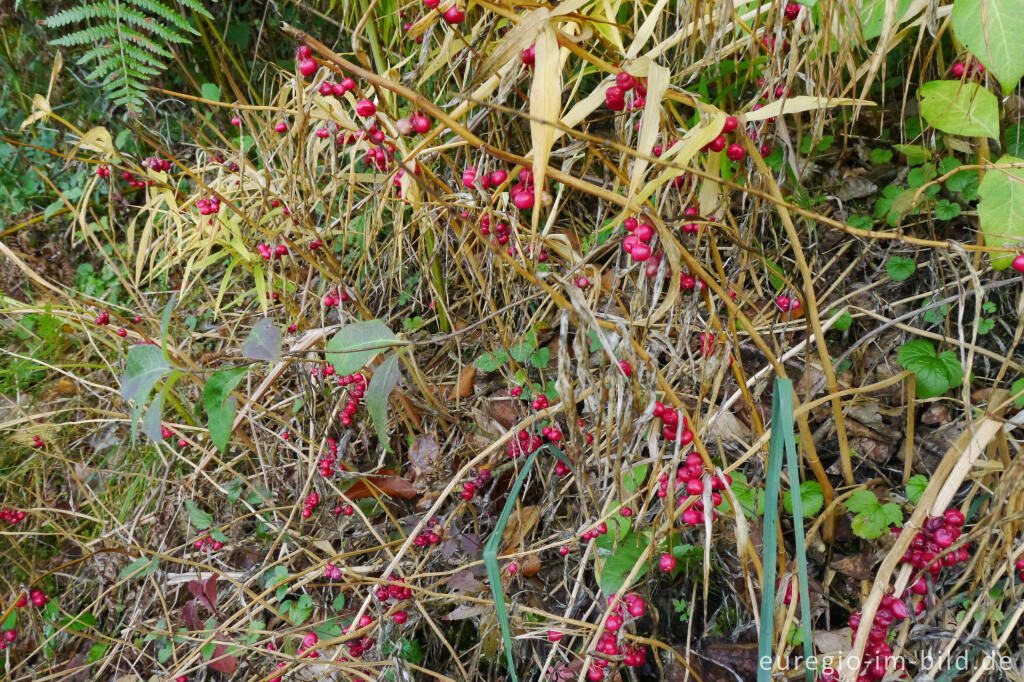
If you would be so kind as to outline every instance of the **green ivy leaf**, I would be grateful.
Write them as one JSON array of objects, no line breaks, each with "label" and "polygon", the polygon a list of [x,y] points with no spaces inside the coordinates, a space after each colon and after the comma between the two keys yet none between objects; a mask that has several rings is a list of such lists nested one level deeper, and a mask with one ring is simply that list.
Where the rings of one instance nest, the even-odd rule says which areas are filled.
[{"label": "green ivy leaf", "polygon": [[397,384],[400,376],[397,353],[390,353],[374,372],[366,391],[366,400],[367,408],[380,442],[387,451],[391,453],[391,448],[387,438],[387,409],[388,397]]},{"label": "green ivy leaf", "polygon": [[916,272],[916,263],[913,259],[899,256],[891,256],[886,263],[886,269],[887,273],[893,280],[901,282],[910,278]]},{"label": "green ivy leaf", "polygon": [[510,356],[518,363],[523,363],[527,362],[531,354],[535,349],[534,345],[527,342],[523,342],[512,346],[509,351]]},{"label": "green ivy leaf", "polygon": [[[1024,167],[1014,169],[993,169],[987,172],[978,189],[980,200],[978,207],[978,214],[980,226],[985,235],[985,243],[989,246],[997,246],[1014,245],[1024,238]],[[1001,270],[1009,266],[1013,259],[1013,254],[1004,254],[990,253],[993,268]],[[1000,164],[1013,163],[1024,163],[1024,159],[1010,156],[1003,156],[996,163]]]},{"label": "green ivy leaf", "polygon": [[311,597],[307,594],[302,594],[299,598],[297,602],[292,605],[289,611],[289,620],[295,627],[303,624],[310,616],[314,608],[314,603]]},{"label": "green ivy leaf", "polygon": [[848,510],[855,514],[852,526],[854,533],[865,539],[873,539],[878,537],[891,525],[902,525],[902,512],[897,504],[892,503],[880,504],[874,493],[862,489],[853,493],[846,503]]},{"label": "green ivy leaf", "polygon": [[951,220],[960,215],[962,209],[960,204],[946,199],[942,199],[935,205],[935,216],[940,220]]},{"label": "green ivy leaf", "polygon": [[995,325],[994,319],[982,317],[983,318],[979,318],[977,325],[978,334],[981,335],[987,334],[992,331]]},{"label": "green ivy leaf", "polygon": [[962,381],[962,368],[955,354],[950,350],[937,355],[934,347],[930,342],[918,339],[907,342],[899,349],[897,359],[899,365],[914,373],[916,381],[916,394],[918,398],[932,398],[943,394],[951,387],[960,385]]},{"label": "green ivy leaf", "polygon": [[200,508],[191,500],[186,500],[185,505],[189,515],[190,523],[199,530],[206,530],[212,525],[213,516]]},{"label": "green ivy leaf", "polygon": [[951,19],[953,30],[957,38],[986,68],[1001,83],[1004,94],[1010,95],[1024,75],[1024,17],[1019,0],[954,0]]},{"label": "green ivy leaf", "polygon": [[639,489],[646,477],[649,469],[648,465],[644,464],[626,470],[623,474],[622,484],[625,489],[630,492],[634,492]]},{"label": "green ivy leaf", "polygon": [[237,406],[237,400],[229,394],[238,384],[248,371],[248,367],[243,366],[216,372],[210,376],[204,387],[203,394],[203,405],[208,417],[208,429],[213,443],[220,452],[225,452],[229,441]]},{"label": "green ivy leaf", "polygon": [[915,504],[919,501],[927,486],[928,480],[926,476],[919,474],[910,478],[906,486],[906,494],[908,499]]},{"label": "green ivy leaf", "polygon": [[[883,28],[886,4],[886,0],[863,0],[860,4],[859,16],[861,24],[861,30],[865,40],[871,40],[880,36]],[[897,22],[905,15],[912,4],[912,0],[899,0],[896,6],[895,18]]]},{"label": "green ivy leaf", "polygon": [[382,321],[375,319],[348,324],[337,332],[327,344],[327,361],[335,365],[336,373],[342,375],[349,375],[363,368],[369,360],[389,347],[401,342]]},{"label": "green ivy leaf", "polygon": [[979,84],[972,82],[964,83],[958,80],[927,81],[919,88],[920,106],[921,114],[930,125],[940,131],[959,136],[999,138],[999,118],[997,97]]},{"label": "green ivy leaf", "polygon": [[[893,149],[905,155],[910,166],[918,165],[932,158],[932,152],[928,149],[920,145],[895,144]],[[906,133],[909,139],[911,139],[911,133],[908,129]],[[918,119],[908,119],[908,121],[914,120]]]}]

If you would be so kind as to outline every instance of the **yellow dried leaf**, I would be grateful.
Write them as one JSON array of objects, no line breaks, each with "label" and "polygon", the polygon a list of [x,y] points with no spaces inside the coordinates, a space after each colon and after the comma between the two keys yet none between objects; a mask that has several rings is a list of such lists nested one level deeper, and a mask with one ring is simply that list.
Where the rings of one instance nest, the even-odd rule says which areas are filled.
[{"label": "yellow dried leaf", "polygon": [[536,53],[535,72],[530,92],[531,138],[533,157],[534,191],[534,209],[532,213],[532,230],[536,234],[539,218],[547,166],[554,137],[555,128],[548,122],[558,121],[561,105],[562,75],[559,60],[559,50],[555,28],[549,22],[535,41]]},{"label": "yellow dried leaf", "polygon": [[785,114],[792,114],[841,106],[876,106],[872,101],[848,98],[830,98],[810,96],[796,96],[787,99],[774,101],[757,110],[744,114],[744,119],[748,122],[759,121]]}]

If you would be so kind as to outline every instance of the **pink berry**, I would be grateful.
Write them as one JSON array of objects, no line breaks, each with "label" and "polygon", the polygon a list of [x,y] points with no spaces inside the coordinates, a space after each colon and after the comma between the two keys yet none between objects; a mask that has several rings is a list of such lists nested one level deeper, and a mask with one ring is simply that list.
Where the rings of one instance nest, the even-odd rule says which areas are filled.
[{"label": "pink berry", "polygon": [[1020,272],[1024,272],[1024,254],[1020,254],[1015,257],[1012,262],[1012,268],[1016,271]]},{"label": "pink berry", "polygon": [[299,70],[302,75],[306,77],[312,76],[317,70],[318,66],[316,61],[310,57],[300,59],[299,66]]},{"label": "pink berry", "polygon": [[719,135],[708,146],[711,151],[716,153],[721,151],[727,147],[727,141],[724,135]]},{"label": "pink berry", "polygon": [[732,131],[738,127],[738,119],[733,116],[728,116],[725,121],[723,125],[722,133],[726,134]]},{"label": "pink berry", "polygon": [[287,131],[287,125],[284,121],[280,121],[274,125],[275,131],[279,133],[283,133]]},{"label": "pink berry", "polygon": [[453,5],[444,12],[443,17],[448,24],[454,25],[462,23],[466,17],[465,12],[456,5]]},{"label": "pink berry", "polygon": [[367,99],[361,99],[356,104],[356,113],[362,117],[368,117],[373,116],[376,111],[376,105],[371,101]]},{"label": "pink berry", "polygon": [[659,560],[659,567],[663,572],[670,573],[676,568],[677,562],[675,557],[668,553],[663,553]]},{"label": "pink berry", "polygon": [[745,154],[743,147],[738,144],[734,143],[729,145],[726,151],[726,155],[730,160],[737,161],[741,160]]},{"label": "pink berry", "polygon": [[394,613],[392,619],[395,624],[403,624],[407,621],[408,615],[405,610],[401,610]]},{"label": "pink berry", "polygon": [[626,360],[620,360],[619,363],[619,367],[624,376],[629,377],[632,375],[633,369],[630,363]]},{"label": "pink berry", "polygon": [[532,190],[528,191],[524,190],[517,193],[513,196],[513,202],[517,209],[522,210],[529,210],[534,206],[535,200],[534,193]]},{"label": "pink berry", "polygon": [[560,555],[564,556],[568,555],[570,549],[566,546],[561,546],[558,551]]},{"label": "pink berry", "polygon": [[234,116],[231,120],[231,125],[237,127],[241,125],[241,121],[239,117],[238,116]]},{"label": "pink berry", "polygon": [[966,71],[966,64],[963,62],[957,62],[952,65],[951,69],[951,73],[954,77],[959,78],[963,77]]}]

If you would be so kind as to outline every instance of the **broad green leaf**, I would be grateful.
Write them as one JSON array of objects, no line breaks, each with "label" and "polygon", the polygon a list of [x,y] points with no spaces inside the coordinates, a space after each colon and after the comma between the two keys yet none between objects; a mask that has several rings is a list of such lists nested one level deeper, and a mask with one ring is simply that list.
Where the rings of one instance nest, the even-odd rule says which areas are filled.
[{"label": "broad green leaf", "polygon": [[[1011,395],[1015,395],[1024,391],[1024,378],[1022,378],[1014,381],[1011,387]],[[1024,392],[1021,395],[1014,398],[1014,404],[1018,407],[1024,407]]]},{"label": "broad green leaf", "polygon": [[518,363],[524,363],[528,361],[530,355],[535,349],[534,345],[527,342],[523,342],[512,346],[509,351],[509,355]]},{"label": "broad green leaf", "polygon": [[263,318],[256,323],[242,346],[242,355],[247,358],[275,363],[280,359],[282,339],[281,329],[268,318]]},{"label": "broad green leaf", "polygon": [[[929,160],[932,156],[932,152],[928,149],[920,145],[898,144],[894,144],[893,149],[905,155],[909,165],[917,165]],[[909,131],[906,135],[910,136]]]},{"label": "broad green leaf", "polygon": [[[861,30],[865,40],[871,40],[880,36],[883,28],[885,14],[886,0],[863,0],[860,4],[860,16]],[[899,0],[894,17],[897,25],[904,16],[912,4],[912,0]]]},{"label": "broad green leaf", "polygon": [[159,562],[157,556],[151,557],[140,557],[121,570],[119,574],[119,580],[126,580],[131,578],[148,576],[154,572],[158,567]]},{"label": "broad green leaf", "polygon": [[873,165],[880,165],[890,162],[893,158],[894,152],[890,149],[875,148],[870,151],[870,159]]},{"label": "broad green leaf", "polygon": [[[823,506],[824,500],[823,492],[820,484],[815,481],[806,481],[801,484],[801,498],[803,505],[803,513],[805,517],[811,517],[818,513]],[[792,503],[792,495],[791,491],[786,491],[783,496],[783,505],[787,512],[793,514]]]},{"label": "broad green leaf", "polygon": [[[1013,169],[994,169],[987,171],[978,188],[980,200],[978,207],[979,224],[985,235],[986,245],[995,247],[1009,245],[1014,246],[1024,239],[1024,167]],[[1009,266],[1013,259],[1013,254],[991,253],[992,266],[997,270],[1002,270]],[[1017,163],[1024,164],[1024,159],[1010,156],[1004,156],[997,161],[998,164]]]},{"label": "broad green leaf", "polygon": [[[838,320],[833,324],[832,329],[842,332],[847,330],[851,327],[853,319],[849,313],[844,311],[840,316]],[[835,316],[836,311],[830,311],[828,314],[826,319],[830,319]]]},{"label": "broad green leaf", "polygon": [[946,199],[942,199],[935,205],[935,216],[940,220],[950,220],[960,215],[962,209],[960,204]]},{"label": "broad green leaf", "polygon": [[390,353],[374,372],[366,391],[366,400],[367,408],[380,442],[389,453],[391,448],[387,438],[387,407],[388,397],[397,384],[400,376],[398,353]]},{"label": "broad green leaf", "polygon": [[550,349],[546,347],[543,347],[530,354],[529,361],[532,366],[539,369],[543,369],[547,367],[550,361]]},{"label": "broad green leaf", "polygon": [[213,519],[212,515],[199,508],[192,500],[186,500],[185,505],[189,515],[190,523],[199,530],[204,530],[210,527]]},{"label": "broad green leaf", "polygon": [[952,351],[947,351],[940,355],[936,354],[934,347],[930,342],[918,339],[907,342],[899,349],[897,359],[899,365],[914,373],[916,381],[916,394],[918,398],[932,398],[943,394],[951,387],[959,385],[962,381],[962,368]]},{"label": "broad green leaf", "polygon": [[951,16],[953,30],[957,38],[986,68],[1001,83],[1004,94],[1010,94],[1024,75],[1024,14],[1020,0],[955,0]]},{"label": "broad green leaf", "polygon": [[616,552],[605,560],[599,561],[600,569],[600,585],[602,592],[607,596],[617,592],[644,552],[645,548],[642,536],[638,534],[631,534],[631,536],[620,542]]},{"label": "broad green leaf", "polygon": [[868,490],[861,489],[856,491],[847,499],[846,503],[847,509],[854,513],[871,513],[877,510],[880,506],[878,499],[875,494]]},{"label": "broad green leaf", "polygon": [[162,410],[163,396],[167,389],[167,384],[165,384],[164,389],[158,392],[151,403],[142,420],[142,429],[143,433],[156,443],[162,442]]},{"label": "broad green leaf", "polygon": [[772,287],[777,290],[782,289],[785,285],[785,281],[783,277],[784,273],[781,267],[769,259],[765,259],[765,264],[768,274],[769,281]]},{"label": "broad green leaf", "polygon": [[919,474],[910,478],[906,486],[906,494],[908,499],[915,504],[919,501],[928,484],[928,478],[923,475]]},{"label": "broad green leaf", "polygon": [[904,281],[911,277],[916,270],[916,262],[911,258],[896,256],[891,256],[886,263],[886,270],[888,275],[895,281]]},{"label": "broad green leaf", "polygon": [[291,606],[289,613],[289,619],[293,625],[298,626],[305,622],[312,613],[314,606],[312,598],[307,594],[302,594],[296,603]]},{"label": "broad green leaf", "polygon": [[852,227],[865,230],[873,230],[874,225],[874,221],[871,216],[854,214],[849,216],[847,223]]},{"label": "broad green leaf", "polygon": [[201,96],[205,99],[213,101],[220,101],[220,88],[216,84],[207,82],[201,85]]},{"label": "broad green leaf", "polygon": [[648,465],[644,464],[626,470],[623,474],[622,484],[625,489],[630,492],[634,492],[639,489],[646,477],[649,469]]},{"label": "broad green leaf", "polygon": [[921,114],[932,127],[946,133],[971,137],[999,138],[999,114],[997,97],[977,83],[953,80],[928,81],[920,86],[919,91]]},{"label": "broad green leaf", "polygon": [[216,372],[206,381],[203,392],[203,404],[208,416],[208,427],[212,442],[219,451],[225,452],[230,436],[237,406],[237,400],[229,394],[238,384],[248,371],[248,367],[244,366]]},{"label": "broad green leaf", "polygon": [[401,342],[382,321],[376,319],[348,324],[336,333],[327,344],[327,361],[334,364],[338,375],[349,375],[363,368],[368,361],[376,355],[386,350],[391,346]]},{"label": "broad green leaf", "polygon": [[130,348],[127,354],[126,367],[121,383],[121,397],[125,400],[135,400],[138,405],[145,405],[148,401],[148,397],[157,381],[170,372],[171,366],[164,356],[160,348],[151,344],[139,344]]},{"label": "broad green leaf", "polygon": [[1005,132],[1006,149],[1007,154],[1018,157],[1024,157],[1024,123],[1019,122],[1007,126]]}]

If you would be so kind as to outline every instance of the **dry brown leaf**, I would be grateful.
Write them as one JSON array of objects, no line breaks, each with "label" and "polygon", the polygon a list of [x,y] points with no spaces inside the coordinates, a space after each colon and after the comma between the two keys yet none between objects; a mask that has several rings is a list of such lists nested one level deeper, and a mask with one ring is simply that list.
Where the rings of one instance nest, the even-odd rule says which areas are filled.
[{"label": "dry brown leaf", "polygon": [[459,375],[458,381],[453,391],[450,392],[450,399],[463,399],[472,395],[474,382],[476,375],[476,369],[472,364],[463,368]]},{"label": "dry brown leaf", "polygon": [[521,542],[533,529],[538,523],[540,516],[540,507],[535,505],[521,507],[514,511],[510,517],[503,533],[500,553],[504,554],[513,551],[520,551]]},{"label": "dry brown leaf", "polygon": [[482,605],[460,605],[442,618],[450,621],[466,619],[478,616],[483,615],[489,611],[490,607]]},{"label": "dry brown leaf", "polygon": [[540,558],[535,555],[529,555],[520,562],[519,572],[525,577],[530,577],[536,574],[540,569],[542,564]]},{"label": "dry brown leaf", "polygon": [[[345,492],[346,496],[352,500],[356,500],[374,496],[374,492],[399,499],[411,499],[416,497],[420,494],[409,481],[396,475],[382,476],[369,477],[361,479]],[[381,473],[395,474],[389,470],[382,470]]]},{"label": "dry brown leaf", "polygon": [[863,553],[833,560],[829,566],[840,573],[854,578],[860,580],[865,580],[870,579],[873,575],[872,569],[877,560],[870,554]]}]

